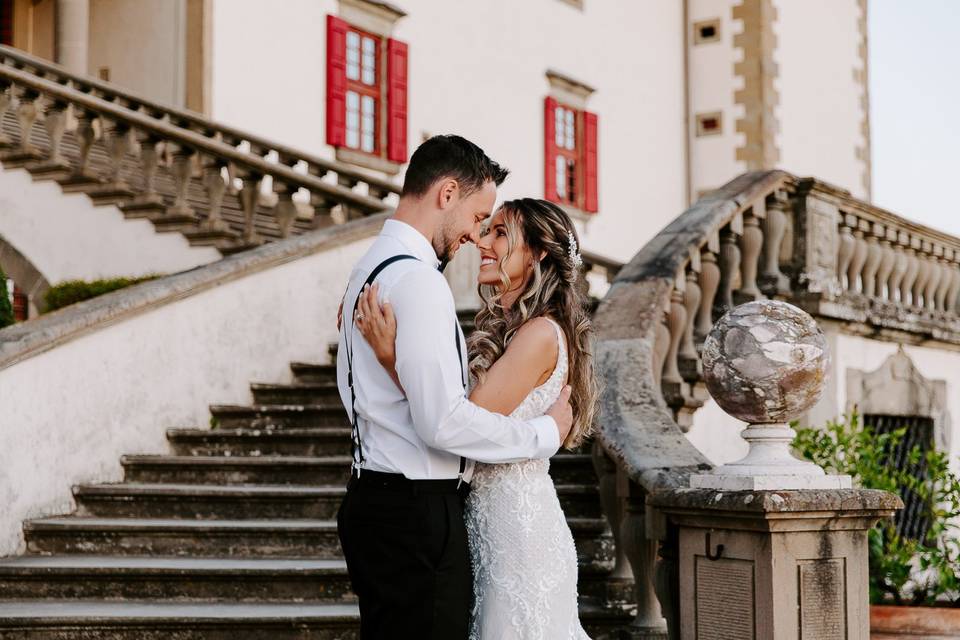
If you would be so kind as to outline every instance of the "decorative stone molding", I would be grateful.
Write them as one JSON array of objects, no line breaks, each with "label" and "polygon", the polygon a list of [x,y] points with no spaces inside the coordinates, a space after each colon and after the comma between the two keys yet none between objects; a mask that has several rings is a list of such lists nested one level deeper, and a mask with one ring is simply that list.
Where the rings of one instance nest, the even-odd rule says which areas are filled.
[{"label": "decorative stone molding", "polygon": [[586,109],[589,97],[595,92],[594,88],[557,71],[551,70],[546,70],[546,76],[550,86],[550,95],[559,101],[579,110]]},{"label": "decorative stone molding", "polygon": [[407,14],[399,8],[388,3],[374,0],[339,0],[339,16],[358,28],[383,37],[390,37],[397,22]]},{"label": "decorative stone molding", "polygon": [[735,103],[743,107],[743,117],[736,122],[736,131],[745,135],[744,145],[736,149],[736,160],[746,162],[746,169],[752,171],[774,168],[781,157],[776,142],[779,125],[775,110],[779,103],[779,95],[775,85],[778,74],[778,67],[774,59],[777,40],[773,27],[778,13],[772,0],[743,0],[733,7],[733,18],[742,20],[743,30],[734,36],[734,47],[743,50],[739,62],[734,63],[734,75],[742,79],[743,88],[734,92]]},{"label": "decorative stone molding", "polygon": [[932,418],[934,425],[934,437],[937,448],[942,451],[950,451],[952,427],[947,404],[947,386],[945,380],[931,380],[924,377],[916,367],[913,361],[901,346],[896,353],[888,357],[880,367],[870,372],[849,368],[846,372],[846,408],[848,412],[856,411],[862,414],[877,414],[909,417],[918,416]]}]

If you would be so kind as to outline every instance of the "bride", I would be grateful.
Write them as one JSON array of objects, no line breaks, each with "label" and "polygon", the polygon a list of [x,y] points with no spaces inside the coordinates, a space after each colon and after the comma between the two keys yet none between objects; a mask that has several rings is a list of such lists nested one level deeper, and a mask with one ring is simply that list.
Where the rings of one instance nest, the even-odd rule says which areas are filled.
[{"label": "bride", "polygon": [[[581,262],[575,228],[565,211],[546,201],[526,198],[505,202],[492,218],[478,245],[482,257],[478,280],[484,305],[476,317],[476,330],[468,341],[470,373],[473,385],[469,400],[488,410],[524,419],[543,415],[569,381],[574,419],[573,429],[563,444],[568,450],[578,447],[590,432],[598,393],[589,348],[591,329],[580,271]],[[550,460],[530,460],[507,464],[477,464],[464,510],[474,575],[474,603],[470,640],[589,640],[579,621],[577,601],[577,561],[574,542],[548,471]],[[358,326],[386,370],[394,373],[396,324],[389,302],[378,305],[376,285],[362,295],[359,307],[364,319]]]}]

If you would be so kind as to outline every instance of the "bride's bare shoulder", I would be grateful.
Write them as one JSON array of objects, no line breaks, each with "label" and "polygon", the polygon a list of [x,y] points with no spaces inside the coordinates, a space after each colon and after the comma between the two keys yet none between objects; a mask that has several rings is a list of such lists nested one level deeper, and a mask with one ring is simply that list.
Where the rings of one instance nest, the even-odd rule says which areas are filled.
[{"label": "bride's bare shoulder", "polygon": [[545,317],[541,316],[526,321],[518,330],[508,346],[507,351],[514,350],[537,355],[541,359],[548,363],[555,360],[558,348],[557,339],[557,331],[553,322]]}]

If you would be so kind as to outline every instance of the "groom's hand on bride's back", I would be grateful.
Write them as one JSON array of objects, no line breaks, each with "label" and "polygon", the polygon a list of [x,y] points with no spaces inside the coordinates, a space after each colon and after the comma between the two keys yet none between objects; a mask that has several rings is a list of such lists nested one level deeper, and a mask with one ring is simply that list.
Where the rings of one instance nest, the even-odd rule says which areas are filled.
[{"label": "groom's hand on bride's back", "polygon": [[562,390],[558,398],[551,407],[547,410],[546,414],[553,418],[557,426],[559,433],[559,437],[561,444],[565,440],[572,428],[573,422],[572,408],[570,404],[571,387],[567,384]]}]

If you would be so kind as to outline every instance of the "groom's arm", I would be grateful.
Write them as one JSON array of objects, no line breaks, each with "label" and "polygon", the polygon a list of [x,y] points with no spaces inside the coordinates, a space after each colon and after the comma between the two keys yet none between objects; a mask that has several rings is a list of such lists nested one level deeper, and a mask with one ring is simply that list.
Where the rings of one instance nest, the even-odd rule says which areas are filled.
[{"label": "groom's arm", "polygon": [[462,371],[456,345],[456,317],[453,299],[446,282],[438,271],[415,269],[403,275],[391,289],[389,299],[397,319],[396,370],[409,403],[412,420],[418,435],[431,447],[482,462],[507,462],[533,458],[546,458],[555,454],[560,445],[559,432],[553,419],[546,415],[529,421],[518,420],[484,410],[468,400],[462,383]]}]

